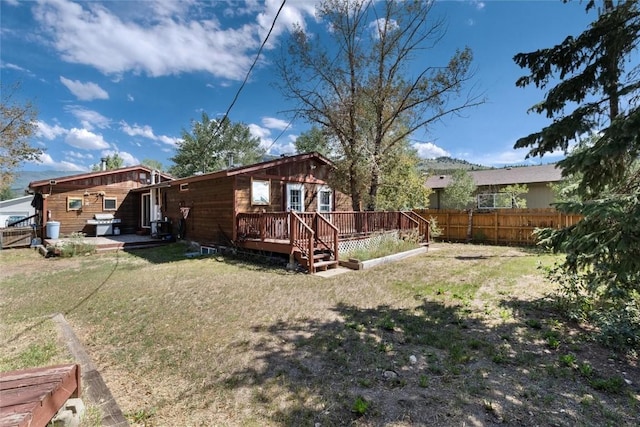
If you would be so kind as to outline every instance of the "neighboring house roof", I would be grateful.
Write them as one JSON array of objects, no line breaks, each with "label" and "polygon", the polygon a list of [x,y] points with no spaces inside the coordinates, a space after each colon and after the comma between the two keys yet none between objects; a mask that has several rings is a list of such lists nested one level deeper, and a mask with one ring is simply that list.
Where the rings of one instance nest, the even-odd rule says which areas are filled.
[{"label": "neighboring house roof", "polygon": [[[467,171],[472,178],[477,187],[495,185],[528,184],[534,183],[557,182],[562,180],[562,170],[555,164],[548,164],[546,165],[515,167],[474,171]],[[425,184],[426,188],[439,189],[447,187],[452,181],[454,175],[436,175],[428,178]]]},{"label": "neighboring house roof", "polygon": [[[47,179],[29,183],[29,188],[35,188],[49,185],[51,180],[55,180],[57,184],[75,180],[84,179],[108,175],[116,173],[120,173],[138,170],[141,170],[149,173],[153,172],[151,168],[141,165],[127,167],[116,169],[100,171],[95,171],[87,173],[73,175],[60,177],[54,177]],[[160,172],[161,177],[164,179],[172,179],[172,177],[166,173]]]},{"label": "neighboring house roof", "polygon": [[28,196],[24,196],[17,198],[0,201],[0,209],[7,208],[19,205],[24,203],[28,203],[30,204],[33,199],[34,195],[26,195]]},{"label": "neighboring house roof", "polygon": [[171,181],[143,187],[137,190],[147,189],[157,187],[164,187],[219,178],[243,174],[271,168],[280,165],[304,161],[311,159],[316,159],[319,163],[333,166],[333,163],[327,158],[316,152],[305,153],[289,156],[283,156],[278,158],[249,165],[237,167],[219,171],[177,179]]}]

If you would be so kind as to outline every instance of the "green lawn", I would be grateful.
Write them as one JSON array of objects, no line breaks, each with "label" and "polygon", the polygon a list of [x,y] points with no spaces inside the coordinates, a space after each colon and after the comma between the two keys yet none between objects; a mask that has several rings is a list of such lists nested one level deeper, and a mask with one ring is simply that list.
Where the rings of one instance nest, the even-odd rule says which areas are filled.
[{"label": "green lawn", "polygon": [[50,314],[63,313],[76,332],[133,425],[228,425],[232,426],[295,425],[487,425],[497,423],[524,425],[636,425],[640,408],[638,364],[636,355],[617,355],[593,342],[586,326],[566,323],[544,296],[554,288],[544,280],[538,265],[552,265],[554,257],[527,250],[505,247],[435,244],[428,254],[326,279],[221,257],[186,259],[184,246],[177,244],[162,248],[61,259],[43,259],[30,250],[0,251],[0,370],[60,362],[70,358],[58,341]]}]

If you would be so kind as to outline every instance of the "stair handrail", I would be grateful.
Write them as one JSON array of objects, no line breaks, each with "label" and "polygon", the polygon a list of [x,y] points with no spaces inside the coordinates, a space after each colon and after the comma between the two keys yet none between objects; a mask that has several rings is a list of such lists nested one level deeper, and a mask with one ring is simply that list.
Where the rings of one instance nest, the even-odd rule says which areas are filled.
[{"label": "stair handrail", "polygon": [[[290,241],[291,247],[295,246],[301,250],[302,254],[307,256],[309,269],[312,274],[314,271],[314,261],[312,251],[315,233],[313,229],[307,225],[303,219],[294,211],[289,211],[289,214],[292,219],[290,222],[291,226]],[[301,229],[305,232],[306,236],[298,238],[299,225],[302,225]],[[304,242],[307,244],[303,245],[299,242]]]},{"label": "stair handrail", "polygon": [[431,225],[430,221],[426,219],[416,212],[412,210],[410,211],[403,211],[410,215],[412,219],[416,220],[419,224],[419,231],[422,235],[428,245],[430,242],[430,235]]},{"label": "stair handrail", "polygon": [[[333,233],[332,245],[328,249],[333,253],[334,261],[339,261],[339,256],[338,254],[339,250],[338,239],[339,233],[339,229],[320,213],[316,213],[316,221],[320,221],[326,224],[332,229]],[[316,233],[318,241],[322,242],[325,246],[329,246],[320,238],[320,233]],[[318,228],[318,226],[315,227]]]}]

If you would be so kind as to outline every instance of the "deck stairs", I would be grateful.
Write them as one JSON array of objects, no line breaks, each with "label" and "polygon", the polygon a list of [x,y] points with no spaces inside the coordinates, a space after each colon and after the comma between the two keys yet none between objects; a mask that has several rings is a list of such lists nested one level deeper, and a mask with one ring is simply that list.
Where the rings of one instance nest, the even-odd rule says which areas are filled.
[{"label": "deck stairs", "polygon": [[339,262],[335,260],[330,250],[319,247],[315,247],[313,255],[313,267],[311,267],[308,256],[301,251],[296,251],[294,254],[297,262],[311,274],[313,274],[319,271],[326,271],[326,270],[338,267]]}]

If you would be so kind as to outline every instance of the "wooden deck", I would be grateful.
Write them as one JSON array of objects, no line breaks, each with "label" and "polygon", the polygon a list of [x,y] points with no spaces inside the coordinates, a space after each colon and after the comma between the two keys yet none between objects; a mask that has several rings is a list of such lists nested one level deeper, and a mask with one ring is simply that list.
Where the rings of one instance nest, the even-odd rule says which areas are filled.
[{"label": "wooden deck", "polygon": [[395,231],[402,233],[416,233],[417,237],[428,244],[430,238],[429,231],[429,222],[412,211],[394,212],[306,212],[302,213],[292,212],[283,212],[241,213],[237,214],[234,234],[236,246],[248,249],[289,254],[292,261],[294,259],[310,273],[336,267],[339,263],[339,242],[345,240],[360,239],[368,237],[374,234]]},{"label": "wooden deck", "polygon": [[[89,237],[89,236],[82,239],[82,241],[95,246],[97,251],[103,251],[124,250],[137,249],[162,245],[168,243],[168,241],[150,237],[152,236],[147,235],[125,234],[127,235]],[[46,246],[50,245],[53,246],[71,241],[71,239],[63,238],[58,239],[45,239],[43,243]]]},{"label": "wooden deck", "polygon": [[46,426],[68,399],[81,396],[80,366],[76,364],[68,364],[41,368],[37,368],[0,373],[0,427],[42,427]]}]

